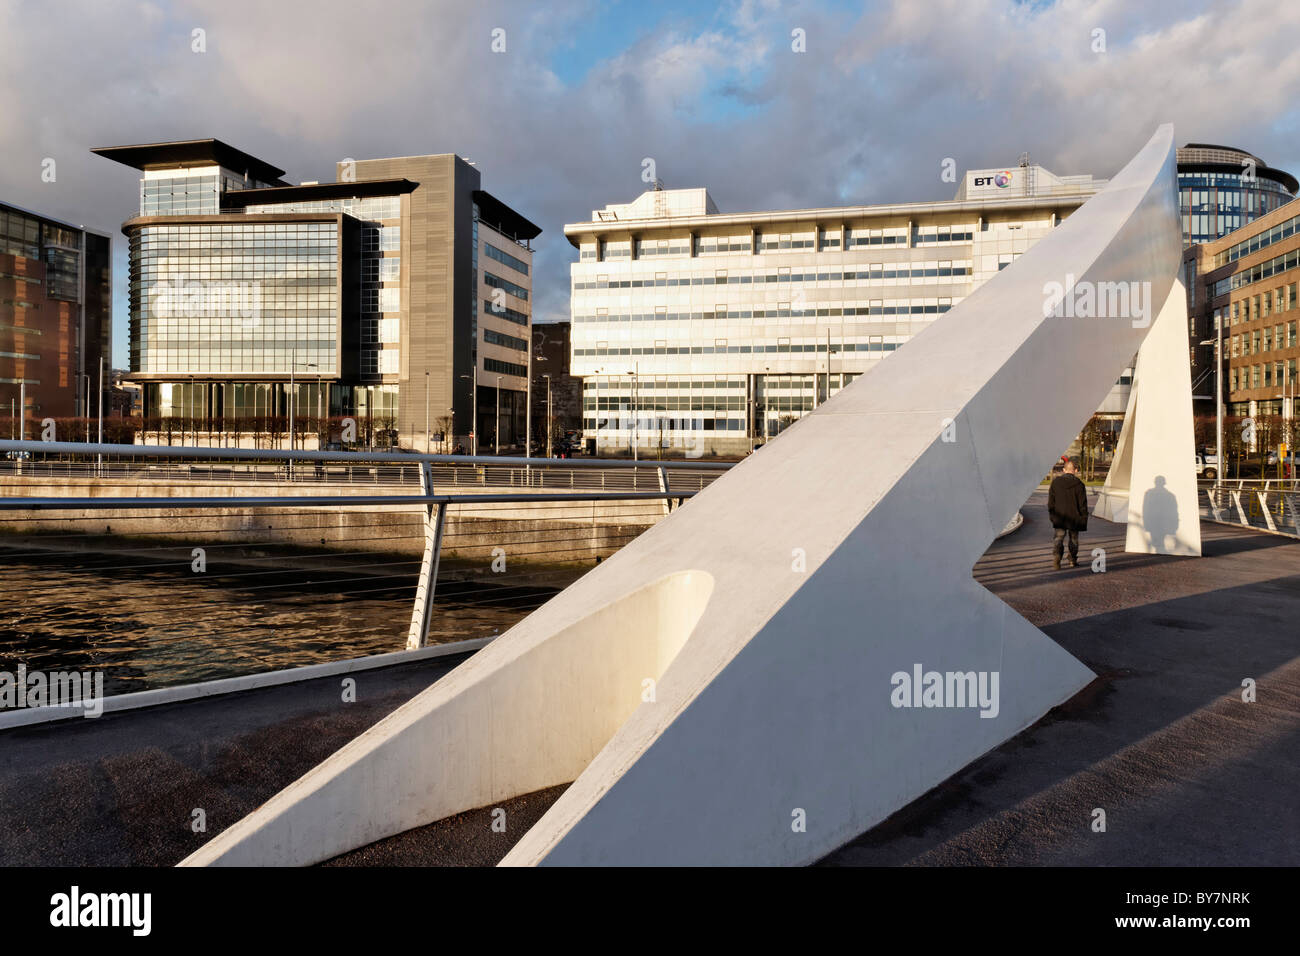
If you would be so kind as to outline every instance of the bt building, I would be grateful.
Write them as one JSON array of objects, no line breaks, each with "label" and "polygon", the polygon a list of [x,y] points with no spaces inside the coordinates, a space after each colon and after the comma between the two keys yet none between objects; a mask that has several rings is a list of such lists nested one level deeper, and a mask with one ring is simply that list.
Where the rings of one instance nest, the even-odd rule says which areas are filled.
[{"label": "bt building", "polygon": [[[732,213],[720,212],[705,189],[651,189],[632,202],[596,210],[589,221],[565,225],[565,235],[579,253],[571,269],[572,373],[582,378],[584,438],[603,452],[741,454],[787,427],[884,359],[1041,239],[1105,184],[1089,176],[1057,176],[1026,161],[1024,166],[968,172],[952,201]],[[1124,415],[1129,379],[1127,373],[1099,411],[1118,420]]]}]

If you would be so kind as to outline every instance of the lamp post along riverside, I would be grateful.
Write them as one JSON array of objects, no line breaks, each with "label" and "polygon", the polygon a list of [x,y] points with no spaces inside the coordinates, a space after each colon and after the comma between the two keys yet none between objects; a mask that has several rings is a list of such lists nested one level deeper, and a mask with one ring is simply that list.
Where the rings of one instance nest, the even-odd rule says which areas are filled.
[{"label": "lamp post along riverside", "polygon": [[531,422],[532,416],[531,394],[533,350],[531,323],[528,332],[529,336],[528,343],[528,353],[526,385],[526,419],[524,453],[524,458],[531,458],[532,442]]},{"label": "lamp post along riverside", "polygon": [[471,455],[477,456],[478,448],[478,441],[477,394],[477,358],[471,375],[460,374],[461,379],[472,380],[472,418],[469,436],[471,440]]},{"label": "lamp post along riverside", "polygon": [[552,407],[551,374],[544,374],[547,384],[547,393],[546,456],[551,459],[552,456],[553,414]]},{"label": "lamp post along riverside", "polygon": [[496,375],[495,409],[494,432],[494,454],[499,456],[500,452],[500,396],[502,375]]}]

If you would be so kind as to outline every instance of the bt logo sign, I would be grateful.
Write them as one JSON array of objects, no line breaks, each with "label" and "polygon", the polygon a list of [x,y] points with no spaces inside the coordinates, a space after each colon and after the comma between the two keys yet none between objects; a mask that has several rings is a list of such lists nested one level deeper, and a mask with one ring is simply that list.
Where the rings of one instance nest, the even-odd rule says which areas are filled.
[{"label": "bt logo sign", "polygon": [[977,187],[984,186],[995,185],[1000,188],[1006,188],[1011,182],[1013,174],[1009,171],[1003,171],[993,176],[978,177],[974,177],[973,181],[973,185]]}]

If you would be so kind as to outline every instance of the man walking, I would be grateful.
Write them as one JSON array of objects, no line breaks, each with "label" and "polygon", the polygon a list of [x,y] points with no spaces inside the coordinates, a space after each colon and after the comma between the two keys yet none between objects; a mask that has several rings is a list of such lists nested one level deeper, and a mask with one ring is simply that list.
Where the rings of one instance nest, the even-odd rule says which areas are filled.
[{"label": "man walking", "polygon": [[1054,529],[1053,548],[1053,567],[1059,571],[1067,537],[1070,563],[1070,567],[1078,567],[1078,532],[1087,530],[1088,512],[1086,486],[1078,476],[1079,462],[1078,457],[1070,457],[1065,461],[1062,474],[1052,480],[1049,488],[1048,503],[1049,516]]}]

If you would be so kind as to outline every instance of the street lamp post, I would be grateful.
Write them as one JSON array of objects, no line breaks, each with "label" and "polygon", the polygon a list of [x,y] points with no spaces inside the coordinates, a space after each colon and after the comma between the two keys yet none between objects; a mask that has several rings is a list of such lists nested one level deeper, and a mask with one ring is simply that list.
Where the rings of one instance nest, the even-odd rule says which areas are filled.
[{"label": "street lamp post", "polygon": [[1222,330],[1222,314],[1216,321],[1215,359],[1216,363],[1216,459],[1215,479],[1216,500],[1226,462],[1226,457],[1223,446],[1223,397],[1222,390],[1223,364],[1222,345],[1223,341]]},{"label": "street lamp post", "polygon": [[495,408],[494,437],[495,453],[498,457],[500,453],[500,436],[499,432],[500,420],[500,396],[502,375],[496,375],[496,382]]},{"label": "street lamp post", "polygon": [[82,407],[85,424],[85,441],[89,443],[89,415],[90,399],[89,392],[90,378],[88,373],[81,373],[78,378],[84,381],[84,387]]},{"label": "street lamp post", "polygon": [[[296,347],[292,347],[291,353],[290,386],[288,398],[288,429],[289,449],[291,452],[294,448],[295,377],[296,365]],[[289,463],[290,472],[292,472],[292,459]]]},{"label": "street lamp post", "polygon": [[424,374],[425,378],[425,401],[426,423],[425,421],[426,454],[430,452],[431,448],[431,438],[429,414],[429,393],[430,373],[426,369]]},{"label": "street lamp post", "polygon": [[477,392],[477,364],[475,364],[472,375],[460,375],[459,377],[463,379],[471,380],[473,393],[472,398],[472,418],[470,435],[471,441],[471,455],[477,456],[478,445]]},{"label": "street lamp post", "polygon": [[524,458],[531,458],[531,419],[532,415],[531,396],[533,351],[531,325],[529,331],[529,342],[526,387],[526,418]]},{"label": "street lamp post", "polygon": [[[99,358],[99,369],[98,380],[99,384],[97,444],[103,444],[103,358],[101,354]],[[102,454],[97,456],[97,461],[96,474],[99,475],[102,464]]]},{"label": "street lamp post", "polygon": [[635,362],[633,370],[628,373],[632,378],[632,412],[633,416],[632,429],[632,448],[634,461],[638,460],[638,441],[639,411],[638,390],[639,362]]},{"label": "street lamp post", "polygon": [[552,407],[551,374],[544,374],[547,384],[547,397],[546,454],[547,458],[552,458],[553,416]]}]

